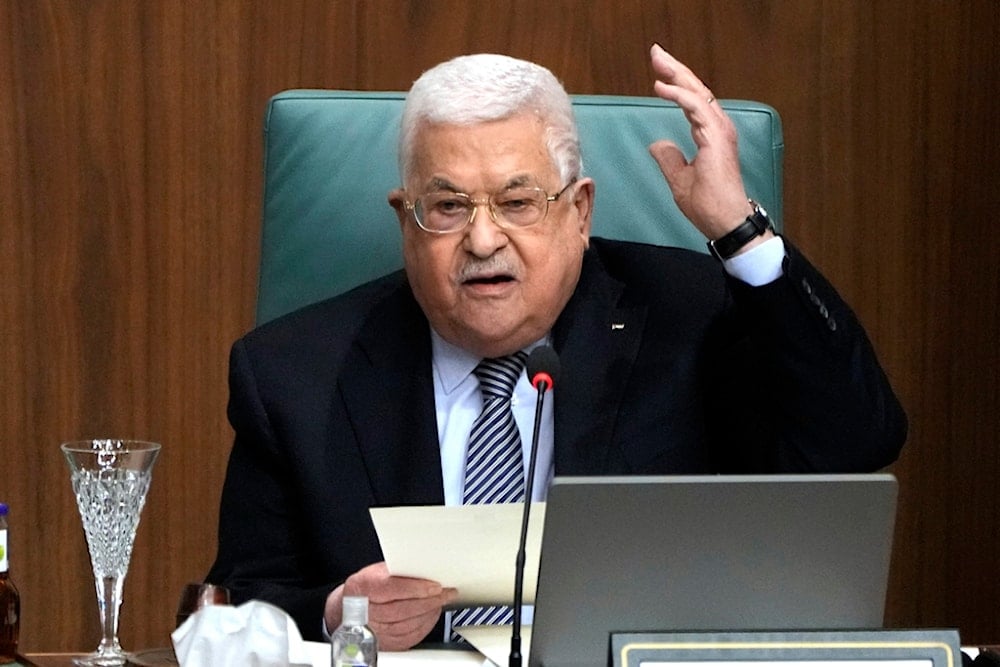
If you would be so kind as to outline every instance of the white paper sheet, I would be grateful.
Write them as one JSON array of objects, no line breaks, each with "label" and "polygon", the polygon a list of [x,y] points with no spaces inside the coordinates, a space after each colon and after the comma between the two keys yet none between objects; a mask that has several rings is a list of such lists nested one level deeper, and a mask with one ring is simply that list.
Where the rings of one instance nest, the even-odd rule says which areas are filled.
[{"label": "white paper sheet", "polygon": [[[511,647],[511,626],[467,626],[457,630],[460,635],[494,664],[503,666],[508,665]],[[531,626],[521,626],[521,652],[523,665],[529,665],[531,634]]]},{"label": "white paper sheet", "polygon": [[[510,604],[513,600],[515,564],[524,504],[515,504],[374,508],[370,510],[389,572],[395,575],[429,579],[459,590],[455,607],[490,604]],[[527,540],[523,598],[526,605],[534,602],[545,503],[532,503]]]}]

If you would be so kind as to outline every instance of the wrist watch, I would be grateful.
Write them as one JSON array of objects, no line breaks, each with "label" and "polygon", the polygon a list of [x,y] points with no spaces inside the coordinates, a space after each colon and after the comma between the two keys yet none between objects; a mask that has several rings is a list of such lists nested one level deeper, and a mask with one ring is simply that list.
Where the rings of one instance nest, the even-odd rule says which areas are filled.
[{"label": "wrist watch", "polygon": [[749,202],[753,208],[753,212],[736,228],[720,238],[707,243],[709,252],[719,260],[729,259],[754,238],[763,234],[768,230],[774,228],[765,209],[756,202],[750,198]]}]

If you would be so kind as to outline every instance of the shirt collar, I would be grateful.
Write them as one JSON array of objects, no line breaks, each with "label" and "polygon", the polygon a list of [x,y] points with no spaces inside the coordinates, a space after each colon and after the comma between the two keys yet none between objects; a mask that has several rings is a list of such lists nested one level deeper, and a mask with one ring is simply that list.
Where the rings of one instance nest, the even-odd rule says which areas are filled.
[{"label": "shirt collar", "polygon": [[[435,330],[431,327],[432,358],[433,368],[441,387],[446,394],[451,394],[474,370],[481,360],[479,356],[473,354],[462,348],[452,344],[440,336]],[[533,349],[541,345],[548,344],[550,336],[546,335],[541,339],[525,347],[525,351],[530,353]]]}]

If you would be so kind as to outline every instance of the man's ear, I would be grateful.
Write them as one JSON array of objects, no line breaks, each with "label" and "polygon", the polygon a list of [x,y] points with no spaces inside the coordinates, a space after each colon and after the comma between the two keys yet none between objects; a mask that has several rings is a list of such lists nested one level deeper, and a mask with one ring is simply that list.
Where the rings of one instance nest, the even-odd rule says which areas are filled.
[{"label": "man's ear", "polygon": [[580,232],[584,242],[584,247],[589,247],[589,240],[591,229],[593,208],[596,186],[592,178],[581,178],[575,188],[575,192],[572,204],[575,209],[579,220],[580,228]]},{"label": "man's ear", "polygon": [[387,196],[387,200],[389,204],[395,211],[400,224],[401,230],[404,230],[409,217],[408,212],[405,206],[405,191],[400,188],[389,191]]}]

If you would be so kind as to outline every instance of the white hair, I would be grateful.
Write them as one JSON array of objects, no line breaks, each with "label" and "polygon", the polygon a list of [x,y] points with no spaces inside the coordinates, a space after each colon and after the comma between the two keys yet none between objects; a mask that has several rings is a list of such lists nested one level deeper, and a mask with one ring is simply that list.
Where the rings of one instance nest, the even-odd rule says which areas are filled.
[{"label": "white hair", "polygon": [[476,54],[457,57],[427,70],[413,84],[406,98],[401,123],[398,152],[400,174],[404,184],[413,167],[413,146],[417,130],[422,123],[468,125],[509,118],[524,112],[535,112],[544,124],[545,143],[550,157],[564,184],[581,176],[582,168],[578,134],[570,99],[562,85],[549,70],[537,64],[503,55],[491,54]]}]

